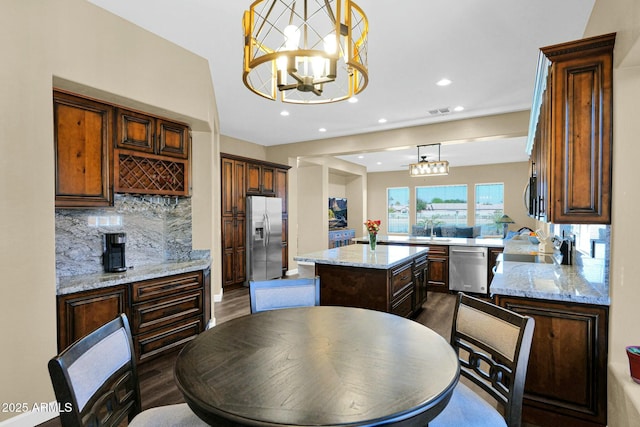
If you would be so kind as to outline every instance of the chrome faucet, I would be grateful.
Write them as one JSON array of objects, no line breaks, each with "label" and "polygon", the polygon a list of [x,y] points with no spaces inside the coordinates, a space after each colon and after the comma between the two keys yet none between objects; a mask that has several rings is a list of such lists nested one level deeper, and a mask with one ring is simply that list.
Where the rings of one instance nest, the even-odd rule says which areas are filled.
[{"label": "chrome faucet", "polygon": [[429,235],[431,239],[432,238],[434,237],[434,220],[432,219],[426,219],[425,222],[424,230],[427,230],[429,223],[431,227]]}]

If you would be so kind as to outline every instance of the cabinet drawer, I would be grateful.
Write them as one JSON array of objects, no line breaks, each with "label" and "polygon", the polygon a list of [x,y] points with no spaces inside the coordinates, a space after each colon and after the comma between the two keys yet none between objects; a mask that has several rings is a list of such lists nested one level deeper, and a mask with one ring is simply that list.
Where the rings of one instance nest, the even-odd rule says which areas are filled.
[{"label": "cabinet drawer", "polygon": [[412,265],[413,264],[409,263],[392,270],[391,285],[391,293],[392,297],[397,295],[409,286],[413,285],[412,284]]},{"label": "cabinet drawer", "polygon": [[433,246],[429,246],[428,256],[433,256],[431,255],[439,256],[449,256],[449,246],[435,245]]},{"label": "cabinet drawer", "polygon": [[203,306],[203,298],[202,291],[196,291],[174,297],[134,305],[132,310],[133,324],[133,330],[139,333],[180,321],[196,315],[202,314]]},{"label": "cabinet drawer", "polygon": [[392,303],[391,313],[404,317],[409,317],[413,312],[413,300],[414,294],[413,289]]},{"label": "cabinet drawer", "polygon": [[192,272],[173,276],[134,283],[132,286],[132,302],[137,303],[175,294],[191,290],[202,288],[202,279],[201,272]]},{"label": "cabinet drawer", "polygon": [[180,323],[146,333],[133,336],[135,351],[141,361],[151,358],[163,352],[179,348],[197,336],[202,330],[203,322],[201,316]]}]

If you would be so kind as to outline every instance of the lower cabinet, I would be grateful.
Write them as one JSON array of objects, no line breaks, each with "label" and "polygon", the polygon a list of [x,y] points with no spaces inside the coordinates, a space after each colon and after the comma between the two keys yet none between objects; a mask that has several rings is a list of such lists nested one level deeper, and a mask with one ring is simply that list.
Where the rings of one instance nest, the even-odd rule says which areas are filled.
[{"label": "lower cabinet", "polygon": [[495,296],[495,304],[535,318],[535,328],[527,374],[523,407],[523,422],[549,427],[573,426],[578,427],[607,426],[607,362],[608,340],[608,307],[552,301],[535,300],[515,297]]},{"label": "lower cabinet", "polygon": [[422,305],[419,301],[426,298],[426,291],[420,291],[420,285],[416,283],[416,278],[425,278],[427,265],[426,254],[388,269],[380,269],[315,263],[315,274],[320,277],[320,305],[336,305],[365,308],[393,313],[405,317],[412,317],[421,309]]},{"label": "lower cabinet", "polygon": [[209,316],[209,304],[205,301],[209,294],[205,285],[208,281],[208,270],[169,276],[89,291],[58,296],[58,343],[59,351],[116,317],[120,313],[125,313],[129,317],[137,362],[142,362],[159,355],[180,348],[203,331]]},{"label": "lower cabinet", "polygon": [[413,269],[414,273],[415,293],[415,304],[414,311],[419,311],[424,303],[427,301],[427,284],[429,272],[428,267],[428,256],[424,255],[414,259],[414,265]]},{"label": "lower cabinet", "polygon": [[449,246],[434,245],[429,246],[428,265],[428,270],[427,289],[430,291],[445,292],[449,291]]},{"label": "lower cabinet", "polygon": [[57,297],[58,351],[60,352],[74,342],[115,318],[121,313],[129,314],[129,291],[127,285],[120,285],[106,288],[59,296]]},{"label": "lower cabinet", "polygon": [[164,352],[180,347],[193,338],[204,329],[203,307],[204,297],[202,272],[196,272],[132,283],[131,287],[132,303],[131,322],[134,345],[138,360],[143,361]]}]

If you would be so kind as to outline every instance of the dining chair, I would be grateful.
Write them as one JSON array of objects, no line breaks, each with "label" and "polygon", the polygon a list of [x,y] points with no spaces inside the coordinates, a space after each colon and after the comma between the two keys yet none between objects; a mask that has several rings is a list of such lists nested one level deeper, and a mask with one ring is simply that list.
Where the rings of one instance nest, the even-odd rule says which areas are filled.
[{"label": "dining chair", "polygon": [[126,419],[129,426],[207,426],[190,409],[186,403],[157,407],[142,411],[140,393],[130,328],[126,314],[121,315],[73,344],[49,361],[48,367],[55,394],[60,406],[60,420],[63,427],[108,427],[121,425]]},{"label": "dining chair", "polygon": [[320,278],[318,276],[311,278],[283,279],[278,279],[262,281],[249,281],[251,313],[255,313],[268,310],[307,306],[312,306],[319,305],[320,299]]},{"label": "dining chair", "polygon": [[461,426],[486,427],[506,426],[517,427],[521,425],[523,393],[534,327],[534,319],[514,312],[460,292],[454,314],[450,343],[457,352],[462,376],[490,395],[504,409],[502,414],[495,407],[465,384],[458,382],[450,401],[443,411],[433,420],[429,422],[429,427]]}]

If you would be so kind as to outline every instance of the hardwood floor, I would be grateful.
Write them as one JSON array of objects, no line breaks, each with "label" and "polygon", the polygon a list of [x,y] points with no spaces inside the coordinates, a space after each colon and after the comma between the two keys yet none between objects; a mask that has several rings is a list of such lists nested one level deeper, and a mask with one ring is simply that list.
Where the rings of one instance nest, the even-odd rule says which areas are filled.
[{"label": "hardwood floor", "polygon": [[[173,369],[177,352],[166,356],[150,361],[138,367],[142,402],[143,409],[158,406],[183,402],[183,398],[174,381]],[[456,300],[456,296],[451,294],[430,292],[426,303],[422,312],[417,316],[416,321],[429,327],[449,341],[454,307]],[[237,317],[250,314],[249,297],[247,288],[242,287],[224,292],[223,301],[214,304],[214,313],[217,325]],[[59,417],[39,425],[39,427],[61,427]]]}]

